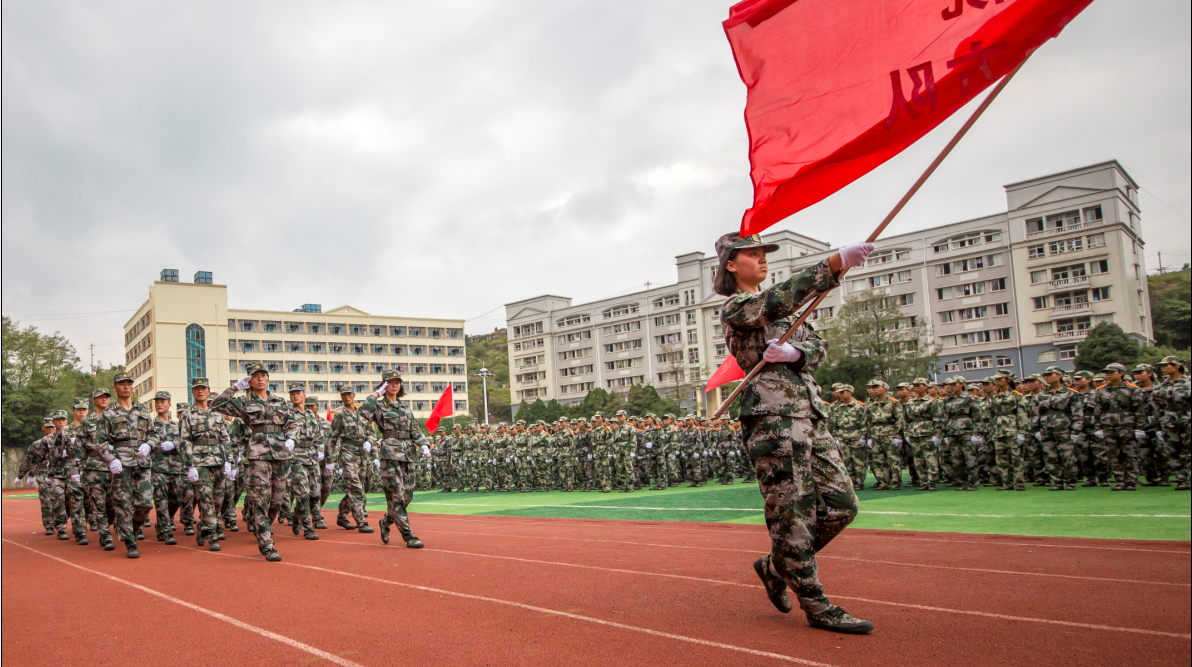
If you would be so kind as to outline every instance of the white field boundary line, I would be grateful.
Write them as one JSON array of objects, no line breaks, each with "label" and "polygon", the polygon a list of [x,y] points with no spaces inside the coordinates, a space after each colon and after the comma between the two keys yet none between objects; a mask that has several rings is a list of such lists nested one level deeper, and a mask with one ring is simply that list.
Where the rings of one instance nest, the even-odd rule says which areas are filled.
[{"label": "white field boundary line", "polygon": [[[1027,617],[969,610],[955,609],[879,600],[851,596],[833,595],[834,598],[844,599],[884,605],[943,613],[966,615],[1023,622],[1029,622],[1080,628],[1169,637],[1180,639],[1192,639],[1192,634],[1173,633],[1146,629],[1104,625],[1031,617]],[[596,566],[468,552],[431,548],[431,552],[446,553],[474,557],[487,558],[543,565],[567,567],[614,573],[684,580],[719,585],[742,587],[762,591],[760,585],[682,575]],[[354,546],[389,548],[385,545],[342,541],[338,540],[326,540],[329,542]]]},{"label": "white field boundary line", "polygon": [[[817,662],[786,655],[665,632],[642,627],[537,606],[513,601],[452,591],[316,566],[283,561],[283,565],[343,576],[425,592],[512,607],[537,613],[619,629],[701,646],[726,650],[812,667],[835,667],[829,664]],[[214,555],[259,560],[250,556],[206,551],[185,546],[187,550]]]},{"label": "white field boundary line", "polygon": [[8,539],[4,537],[3,541],[66,565],[129,587],[230,624],[236,627],[305,652],[343,667],[364,667],[359,664],[282,635],[243,622],[239,620],[168,595],[147,587],[95,570],[87,568]]}]

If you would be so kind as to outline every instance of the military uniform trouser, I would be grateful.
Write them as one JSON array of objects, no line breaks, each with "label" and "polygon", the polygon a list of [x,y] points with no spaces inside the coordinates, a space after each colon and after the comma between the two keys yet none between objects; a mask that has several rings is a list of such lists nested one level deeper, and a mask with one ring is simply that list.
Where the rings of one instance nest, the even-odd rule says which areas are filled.
[{"label": "military uniform trouser", "polygon": [[1044,438],[1041,443],[1044,456],[1046,474],[1053,485],[1074,484],[1077,478],[1078,470],[1076,455],[1076,444],[1072,441],[1070,431],[1066,429],[1041,429]]},{"label": "military uniform trouser", "polygon": [[576,481],[577,463],[573,455],[564,455],[557,465],[557,482],[561,490],[573,491],[576,485]]},{"label": "military uniform trouser", "polygon": [[1041,442],[1032,433],[1028,437],[1023,449],[1024,467],[1026,478],[1031,480],[1038,481],[1044,478],[1045,472],[1044,456]]},{"label": "military uniform trouser", "polygon": [[[154,502],[156,529],[162,536],[167,536],[173,533],[175,526],[173,518],[174,513],[183,510],[187,506],[193,507],[192,485],[184,474],[152,472],[154,491]],[[184,513],[179,519],[185,524],[187,518]]]},{"label": "military uniform trouser", "polygon": [[1025,483],[1025,475],[1022,452],[1025,441],[1020,444],[1017,433],[994,437],[992,445],[995,453],[997,474],[1001,484],[1006,487],[1023,487]]},{"label": "military uniform trouser", "polygon": [[694,484],[703,484],[706,480],[703,474],[703,468],[701,460],[702,456],[702,452],[691,450],[685,462],[687,470],[687,481]]},{"label": "military uniform trouser", "polygon": [[225,477],[223,471],[223,464],[209,466],[198,466],[197,470],[199,478],[198,489],[198,501],[202,534],[214,537],[220,531],[220,523],[219,502],[222,498],[224,493]]},{"label": "military uniform trouser", "polygon": [[82,485],[73,481],[68,477],[61,477],[49,476],[46,481],[50,489],[53,523],[53,527],[59,533],[65,532],[67,519],[70,518],[72,531],[76,538],[85,536],[87,528],[85,515],[83,509],[83,494]]},{"label": "military uniform trouser", "polygon": [[385,459],[381,461],[381,482],[386,500],[387,510],[383,522],[396,527],[405,541],[414,539],[408,517],[407,509],[412,500],[416,485],[416,481],[413,474],[414,464],[410,462]]},{"label": "military uniform trouser", "polygon": [[274,512],[282,505],[285,484],[291,464],[291,460],[248,460],[242,467],[239,474],[245,476],[246,494],[244,505],[245,520],[255,532],[259,547],[263,552],[273,548],[270,513],[271,507]]},{"label": "military uniform trouser", "polygon": [[907,438],[918,477],[921,485],[935,485],[939,480],[939,464],[938,447],[931,436],[911,436]]},{"label": "military uniform trouser", "polygon": [[1139,472],[1152,482],[1167,482],[1170,475],[1168,465],[1170,455],[1164,439],[1159,439],[1156,431],[1148,430],[1146,434],[1146,438],[1139,442]]},{"label": "military uniform trouser", "polygon": [[978,472],[978,463],[975,443],[972,443],[972,433],[960,433],[947,436],[946,440],[952,468],[952,480],[964,486],[977,486],[979,481]]},{"label": "military uniform trouser", "polygon": [[341,462],[341,472],[340,476],[344,487],[345,493],[338,506],[338,514],[337,519],[345,519],[350,513],[357,524],[364,523],[365,494],[362,475],[368,474],[362,467],[369,465],[367,461],[353,455],[343,455]]},{"label": "military uniform trouser", "polygon": [[105,538],[110,539],[110,526],[107,513],[112,475],[109,471],[84,470],[81,477],[86,497],[90,499],[91,513],[88,518],[89,522],[95,525],[102,539]]},{"label": "military uniform trouser", "polygon": [[759,487],[764,503],[764,513],[771,541],[770,561],[773,568],[797,596],[800,606],[806,613],[815,614],[827,610],[830,604],[818,579],[816,555],[854,519],[858,511],[858,502],[838,447],[820,420],[773,416],[746,417],[741,418],[746,443],[757,474]]},{"label": "military uniform trouser", "polygon": [[840,440],[846,468],[855,489],[863,489],[869,466],[869,456],[870,450],[865,445],[859,444],[861,440],[858,436]]},{"label": "military uniform trouser", "polygon": [[317,511],[320,489],[320,483],[319,464],[310,464],[302,463],[292,465],[290,485],[294,500],[292,519],[295,524],[305,529],[313,528],[313,514]]},{"label": "military uniform trouser", "polygon": [[596,484],[601,491],[611,491],[613,482],[615,462],[615,454],[603,448],[596,451],[595,455],[596,473]]},{"label": "military uniform trouser", "polygon": [[222,496],[223,497],[217,498],[217,510],[225,527],[231,527],[237,523],[236,510],[236,506],[239,499],[239,494],[237,490],[243,483],[241,474],[238,468],[237,476],[235,480],[225,479]]},{"label": "military uniform trouser", "polygon": [[1134,436],[1134,427],[1103,427],[1105,450],[1116,484],[1136,485],[1138,475],[1138,446]]},{"label": "military uniform trouser", "polygon": [[319,465],[320,483],[320,493],[318,507],[315,511],[316,514],[320,514],[323,507],[328,499],[335,481],[334,476],[334,471],[326,468],[330,460],[325,460]]},{"label": "military uniform trouser", "polygon": [[617,454],[616,462],[616,487],[625,490],[633,490],[636,484],[635,463],[636,453],[631,451],[622,451]]},{"label": "military uniform trouser", "polygon": [[36,474],[35,479],[37,486],[40,510],[43,527],[47,530],[53,530],[54,526],[53,503],[48,474]]},{"label": "military uniform trouser", "polygon": [[128,466],[118,475],[111,475],[110,497],[114,513],[116,532],[119,539],[126,543],[135,543],[137,530],[141,528],[153,508],[153,491],[151,471],[148,467]]},{"label": "military uniform trouser", "polygon": [[909,437],[904,437],[904,441],[899,453],[903,466],[907,468],[911,484],[920,484],[926,481],[922,472],[921,466],[916,462],[913,449]]},{"label": "military uniform trouser", "polygon": [[878,436],[872,438],[872,461],[871,466],[878,484],[890,487],[901,487],[902,468],[899,447],[891,436]]},{"label": "military uniform trouser", "polygon": [[1192,459],[1192,432],[1187,425],[1165,428],[1162,433],[1168,459],[1168,467],[1178,484],[1188,483],[1190,479],[1190,466]]},{"label": "military uniform trouser", "polygon": [[[1105,481],[1109,476],[1108,462],[1106,458],[1102,441],[1094,436],[1091,432],[1085,432],[1080,442],[1076,443],[1078,476],[1082,476],[1089,480]],[[1033,439],[1033,434],[1027,437]]]},{"label": "military uniform trouser", "polygon": [[668,454],[660,448],[655,448],[652,452],[652,456],[650,460],[650,469],[654,482],[656,488],[663,489],[667,488],[669,477]]}]

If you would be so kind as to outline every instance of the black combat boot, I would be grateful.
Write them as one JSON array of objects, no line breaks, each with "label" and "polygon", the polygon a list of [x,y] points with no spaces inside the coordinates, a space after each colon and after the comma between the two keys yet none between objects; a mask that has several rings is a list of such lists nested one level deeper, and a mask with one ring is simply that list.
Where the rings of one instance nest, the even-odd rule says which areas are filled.
[{"label": "black combat boot", "polygon": [[268,562],[279,562],[282,560],[280,555],[275,549],[271,548],[265,551],[265,557]]},{"label": "black combat boot", "polygon": [[379,522],[380,536],[383,544],[388,544],[390,541],[390,524],[388,516],[384,516]]},{"label": "black combat boot", "polygon": [[752,566],[761,580],[771,603],[782,613],[788,613],[794,609],[787,592],[787,585],[782,579],[770,571],[770,556],[766,555],[756,560]]},{"label": "black combat boot", "polygon": [[374,531],[371,525],[369,525],[367,521],[362,521],[357,527],[358,532],[363,533],[373,533]]},{"label": "black combat boot", "polygon": [[874,627],[872,622],[859,619],[853,617],[840,607],[833,605],[828,610],[815,614],[807,614],[808,621],[811,627],[846,634],[866,634],[872,631]]},{"label": "black combat boot", "polygon": [[341,527],[347,530],[353,530],[358,528],[348,520],[346,516],[341,516],[337,518],[336,524]]},{"label": "black combat boot", "polygon": [[140,557],[139,552],[137,548],[137,542],[134,540],[126,541],[127,553],[126,557],[130,559],[136,559]]}]

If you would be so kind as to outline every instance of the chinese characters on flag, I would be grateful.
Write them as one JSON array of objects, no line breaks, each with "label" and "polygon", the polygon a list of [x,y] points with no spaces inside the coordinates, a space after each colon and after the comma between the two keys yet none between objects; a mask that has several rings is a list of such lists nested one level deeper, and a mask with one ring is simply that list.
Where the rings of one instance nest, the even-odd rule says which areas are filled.
[{"label": "chinese characters on flag", "polygon": [[1055,36],[1092,0],[747,0],[734,6],[723,25],[747,90],[746,120],[755,201],[742,218],[741,235],[754,234],[829,196],[904,150],[1020,63],[1045,41]]}]

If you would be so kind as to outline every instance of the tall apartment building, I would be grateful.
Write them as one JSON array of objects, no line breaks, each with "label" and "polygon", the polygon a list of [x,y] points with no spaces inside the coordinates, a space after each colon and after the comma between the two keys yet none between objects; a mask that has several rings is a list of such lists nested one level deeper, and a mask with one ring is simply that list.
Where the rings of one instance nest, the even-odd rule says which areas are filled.
[{"label": "tall apartment building", "polygon": [[[847,295],[881,288],[896,300],[909,326],[918,327],[937,344],[941,357],[939,373],[979,379],[1002,367],[1023,375],[1054,365],[1071,368],[1077,345],[1097,323],[1111,320],[1141,342],[1152,342],[1137,186],[1116,160],[1006,185],[1007,212],[880,239],[866,266],[851,270],[843,284],[823,301],[811,320],[833,316]],[[697,252],[677,256],[677,283],[577,306],[567,297],[548,295],[506,304],[513,400],[553,399],[576,404],[594,387],[624,393],[631,385],[651,383],[664,393],[682,387],[682,398],[693,408],[703,402],[695,386],[728,355],[718,319],[724,299],[713,292],[712,283],[718,264],[716,257]],[[790,276],[835,252],[825,243],[787,230],[762,235],[781,249],[770,257],[770,285]],[[709,401],[716,406],[721,396],[716,391]]]},{"label": "tall apartment building", "polygon": [[194,283],[179,283],[177,271],[168,269],[150,286],[148,298],[125,325],[125,366],[134,377],[136,393],[145,401],[157,390],[169,390],[176,401],[189,400],[189,378],[206,376],[217,393],[241,377],[248,363],[262,362],[270,372],[270,391],[285,393],[290,382],[302,382],[308,394],[317,398],[324,409],[341,405],[338,393],[343,384],[351,385],[360,398],[378,384],[382,371],[396,368],[404,376],[408,402],[417,415],[425,418],[445,388],[452,385],[456,413],[467,412],[467,377],[463,321],[373,315],[347,305],[323,312],[317,304],[307,304],[293,312],[233,309],[227,307],[227,286],[212,284],[211,273],[197,272]]}]

